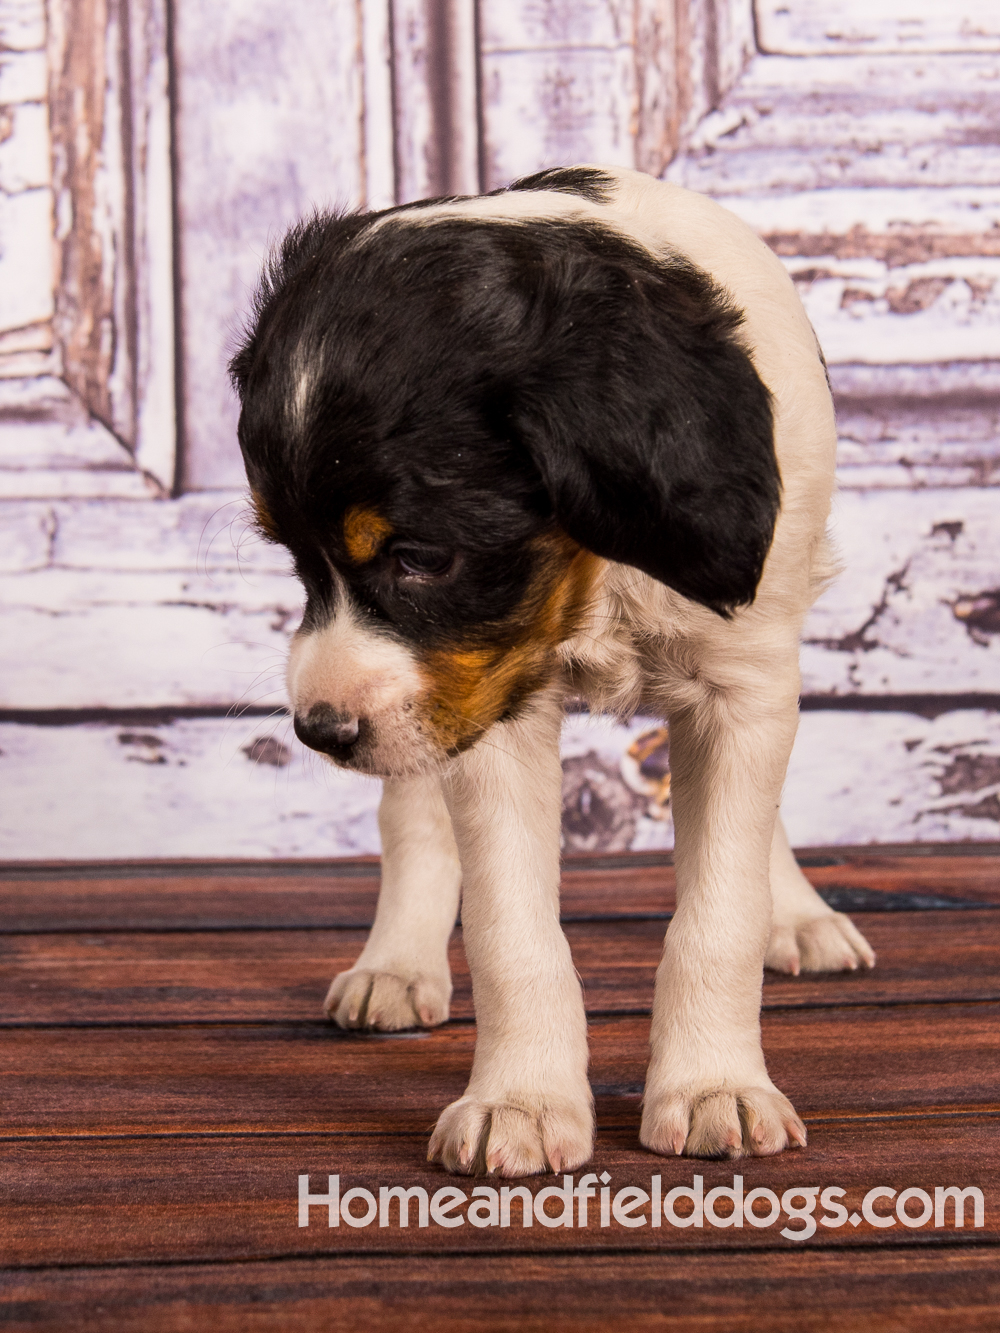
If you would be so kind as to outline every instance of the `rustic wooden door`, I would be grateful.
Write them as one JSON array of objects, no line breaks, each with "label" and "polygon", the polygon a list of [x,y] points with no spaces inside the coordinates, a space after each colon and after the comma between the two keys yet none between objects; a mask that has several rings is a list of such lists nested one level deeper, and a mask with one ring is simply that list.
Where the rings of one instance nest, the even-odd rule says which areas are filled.
[{"label": "rustic wooden door", "polygon": [[[994,4],[962,0],[949,7],[899,0],[578,0],[341,0],[273,17],[258,0],[221,0],[209,9],[174,0],[0,0],[0,522],[3,526],[0,621],[5,646],[0,702],[11,855],[274,853],[317,855],[376,846],[371,791],[314,784],[303,757],[262,721],[226,719],[234,704],[281,707],[280,665],[299,610],[299,590],[273,548],[233,548],[227,527],[240,510],[242,479],[224,364],[265,250],[291,218],[315,205],[378,206],[435,192],[486,189],[544,166],[589,159],[637,166],[715,195],[763,234],[788,265],[828,354],[841,428],[836,531],[846,570],[808,622],[803,653],[803,720],[784,805],[798,842],[996,838],[1000,824],[1000,548],[996,522],[1000,456],[1000,41]],[[570,719],[564,738],[569,790],[581,810],[610,809],[608,827],[581,826],[582,845],[649,845],[665,830],[641,820],[621,777],[630,736]]]},{"label": "rustic wooden door", "polygon": [[598,160],[660,172],[691,128],[738,75],[753,47],[750,0],[592,0],[572,5],[503,0],[378,0],[331,4],[310,0],[280,15],[259,0],[220,0],[208,10],[183,2],[176,7],[173,47],[182,460],[179,485],[187,491],[240,486],[243,472],[235,440],[235,406],[226,383],[225,364],[266,249],[290,222],[317,207],[375,207],[443,193],[477,193],[548,165]]},{"label": "rustic wooden door", "polygon": [[[897,838],[996,837],[1000,822],[1000,744],[995,709],[1000,699],[1000,163],[1000,8],[986,0],[963,0],[947,5],[910,0],[756,0],[757,55],[668,169],[668,178],[716,196],[764,236],[789,267],[826,353],[838,408],[840,489],[833,525],[846,568],[807,622],[803,659],[804,728],[816,748],[805,783],[788,785],[786,809],[801,838],[841,807],[853,838],[881,837],[892,826]],[[869,773],[840,780],[865,753]]]}]

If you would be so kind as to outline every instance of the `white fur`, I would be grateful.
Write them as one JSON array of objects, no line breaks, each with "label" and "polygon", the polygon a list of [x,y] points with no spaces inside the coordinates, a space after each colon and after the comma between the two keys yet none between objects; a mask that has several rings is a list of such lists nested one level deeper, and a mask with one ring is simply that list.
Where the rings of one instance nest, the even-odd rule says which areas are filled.
[{"label": "white fur", "polygon": [[[834,477],[835,430],[831,400],[812,331],[782,264],[743,223],[706,198],[632,172],[616,170],[617,194],[608,206],[554,192],[518,193],[441,205],[402,216],[421,227],[445,216],[504,218],[594,217],[656,251],[682,254],[716,279],[746,313],[742,338],[775,402],[775,444],[783,483],[782,507],[756,600],[727,622],[632,568],[605,564],[585,623],[560,656],[596,709],[649,710],[670,719],[678,903],[657,975],[641,1139],[654,1152],[705,1155],[765,1154],[806,1140],[802,1122],[768,1077],[760,1042],[759,1011],[763,962],[789,972],[871,966],[875,956],[848,920],[827,908],[796,867],[776,812],[797,722],[799,634],[804,613],[833,570],[824,535]],[[376,719],[379,772],[424,776],[387,784],[382,813],[385,862],[382,896],[371,938],[355,968],[335,980],[327,1007],[340,1024],[392,1027],[443,1020],[450,990],[444,953],[454,916],[457,877],[455,843],[464,873],[463,924],[476,1005],[479,1038],[466,1096],[442,1112],[429,1153],[454,1171],[486,1169],[506,1176],[576,1167],[590,1155],[593,1127],[583,1002],[558,914],[561,691],[542,693],[518,722],[498,725],[461,758],[439,766],[413,708],[424,682],[408,652],[371,633],[345,603],[330,628],[302,638],[293,651],[289,690],[299,712],[318,700]],[[443,815],[442,794],[454,832],[454,844]]]},{"label": "white fur", "polygon": [[392,1031],[417,1025],[434,1026],[447,1020],[451,989],[447,947],[458,911],[462,871],[448,813],[443,800],[439,778],[432,774],[385,781],[379,817],[382,846],[382,879],[375,920],[367,943],[353,968],[335,978],[324,1005],[328,1014],[344,1028],[371,1027]]},{"label": "white fur", "polygon": [[305,717],[315,703],[328,702],[346,715],[370,719],[375,726],[376,744],[370,753],[371,772],[382,775],[410,776],[435,763],[440,758],[421,729],[417,704],[427,685],[412,654],[403,646],[365,625],[361,615],[342,590],[334,617],[322,629],[297,633],[291,646],[287,674],[289,694],[296,714]]}]

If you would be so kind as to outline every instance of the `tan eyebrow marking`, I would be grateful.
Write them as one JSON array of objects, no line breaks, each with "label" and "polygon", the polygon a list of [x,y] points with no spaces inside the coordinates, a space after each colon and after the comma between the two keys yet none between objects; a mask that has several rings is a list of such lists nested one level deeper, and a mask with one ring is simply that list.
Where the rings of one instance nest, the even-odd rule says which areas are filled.
[{"label": "tan eyebrow marking", "polygon": [[374,509],[356,505],[348,509],[343,519],[343,533],[345,545],[349,559],[356,564],[364,564],[376,555],[387,537],[392,533],[392,525]]},{"label": "tan eyebrow marking", "polygon": [[256,492],[251,492],[251,505],[253,510],[255,523],[260,532],[268,539],[280,544],[280,538],[274,521],[262,497]]}]

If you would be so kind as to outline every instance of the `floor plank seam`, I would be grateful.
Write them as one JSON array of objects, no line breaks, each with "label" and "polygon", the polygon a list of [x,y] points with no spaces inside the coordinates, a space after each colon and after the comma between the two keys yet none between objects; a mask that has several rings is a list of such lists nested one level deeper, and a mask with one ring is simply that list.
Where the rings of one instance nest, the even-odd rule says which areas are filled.
[{"label": "floor plank seam", "polygon": [[[0,1020],[0,1031],[172,1031],[220,1029],[235,1031],[288,1029],[293,1032],[326,1033],[332,1041],[368,1043],[431,1039],[435,1034],[468,1029],[475,1025],[474,1017],[456,1016],[433,1030],[376,1033],[347,1032],[322,1019],[230,1019],[134,1020],[127,1022],[120,1020]],[[762,1004],[764,1014],[824,1013],[871,1011],[899,1011],[935,1008],[987,1008],[1000,1002],[1000,994],[988,996],[891,999],[844,1001],[805,1001],[794,1003]],[[587,1010],[588,1022],[605,1022],[629,1018],[651,1018],[649,1007],[607,1010]]]},{"label": "floor plank seam", "polygon": [[[138,922],[133,924],[79,923],[69,927],[38,924],[24,926],[6,923],[0,931],[0,941],[5,936],[43,935],[47,936],[102,935],[165,935],[250,933],[259,934],[293,932],[314,933],[367,930],[372,927],[372,917],[324,921],[308,920],[261,923],[224,921],[207,919],[184,925]],[[921,916],[928,912],[951,911],[961,914],[975,911],[1000,912],[1000,902],[988,900],[964,900],[951,902],[935,902],[932,906],[902,908],[892,904],[851,907],[851,913],[898,917]],[[559,920],[565,925],[636,923],[669,923],[675,914],[670,911],[616,912],[601,913],[573,913],[562,915]],[[874,890],[870,892],[889,894],[890,890]]]},{"label": "floor plank seam", "polygon": [[140,924],[142,925],[108,926],[101,924],[64,927],[31,926],[25,927],[5,925],[0,932],[0,942],[5,936],[18,937],[39,935],[60,937],[89,936],[169,935],[249,933],[260,934],[294,932],[329,932],[370,930],[373,921],[367,920],[339,921],[331,923],[271,923],[262,925],[251,923],[220,923],[209,920],[186,926]]},{"label": "floor plank seam", "polygon": [[923,1241],[912,1240],[888,1243],[874,1236],[870,1244],[860,1240],[792,1247],[794,1242],[782,1246],[761,1244],[752,1246],[718,1243],[698,1247],[638,1250],[623,1246],[571,1246],[546,1251],[535,1248],[513,1248],[491,1253],[477,1248],[411,1249],[364,1247],[345,1248],[334,1251],[290,1251],[286,1253],[212,1258],[208,1257],[166,1257],[153,1261],[142,1259],[105,1264],[29,1264],[0,1268],[0,1273],[112,1272],[146,1268],[158,1269],[312,1262],[327,1260],[390,1259],[410,1258],[419,1260],[484,1259],[590,1258],[599,1257],[648,1259],[660,1256],[675,1262],[691,1256],[762,1256],[806,1252],[832,1254],[850,1253],[915,1254],[932,1251],[965,1252],[1000,1250],[1000,1238],[961,1238],[954,1240],[942,1234]]},{"label": "floor plank seam", "polygon": [[[19,1134],[0,1135],[0,1145],[48,1142],[57,1143],[74,1143],[188,1140],[199,1141],[282,1139],[323,1139],[424,1140],[432,1127],[429,1123],[426,1128],[381,1130],[355,1129],[241,1129],[161,1130],[118,1132],[33,1133],[29,1130]],[[836,1114],[803,1112],[801,1117],[806,1124],[826,1126],[864,1122],[919,1121],[923,1122],[989,1119],[1000,1116],[1000,1105],[988,1104],[965,1107],[903,1111],[847,1111]],[[598,1133],[609,1136],[632,1135],[632,1128],[598,1125]],[[661,1159],[652,1154],[648,1154],[651,1166]],[[687,1158],[693,1164],[703,1159]]]}]

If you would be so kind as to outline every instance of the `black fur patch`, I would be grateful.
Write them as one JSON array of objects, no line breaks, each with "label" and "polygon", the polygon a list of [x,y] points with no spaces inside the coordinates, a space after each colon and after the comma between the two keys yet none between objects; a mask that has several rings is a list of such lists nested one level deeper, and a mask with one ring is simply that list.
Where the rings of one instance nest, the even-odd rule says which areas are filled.
[{"label": "black fur patch", "polygon": [[[770,399],[737,335],[741,317],[706,275],[680,259],[657,258],[606,227],[589,222],[550,220],[527,223],[450,218],[425,223],[395,211],[368,236],[372,215],[319,216],[291,231],[262,281],[251,328],[230,369],[242,402],[239,436],[251,485],[261,496],[308,589],[312,621],[324,617],[336,594],[331,565],[347,580],[356,599],[388,631],[417,643],[504,642],[533,570],[529,541],[554,523],[599,556],[633,565],[723,615],[753,599],[775,523],[781,486],[773,447]],[[341,544],[342,515],[352,504],[375,508],[400,540],[459,553],[447,577],[422,581],[402,578],[391,540],[367,566],[352,569]]]},{"label": "black fur patch", "polygon": [[578,195],[595,203],[602,204],[610,201],[614,192],[614,180],[610,175],[596,168],[571,167],[567,168],[553,168],[516,180],[505,189],[492,192],[497,194],[509,191],[554,191]]}]

